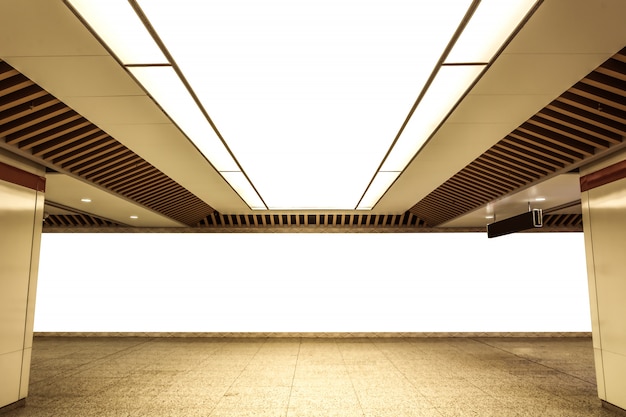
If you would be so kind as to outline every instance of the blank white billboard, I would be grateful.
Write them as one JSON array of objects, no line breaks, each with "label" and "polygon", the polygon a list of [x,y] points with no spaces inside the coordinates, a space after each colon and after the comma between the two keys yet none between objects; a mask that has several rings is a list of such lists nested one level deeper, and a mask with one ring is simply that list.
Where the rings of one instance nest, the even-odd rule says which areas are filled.
[{"label": "blank white billboard", "polygon": [[583,233],[524,233],[492,239],[477,233],[351,233],[287,233],[89,234],[67,234],[43,233],[34,331],[45,332],[585,332],[591,331]]}]

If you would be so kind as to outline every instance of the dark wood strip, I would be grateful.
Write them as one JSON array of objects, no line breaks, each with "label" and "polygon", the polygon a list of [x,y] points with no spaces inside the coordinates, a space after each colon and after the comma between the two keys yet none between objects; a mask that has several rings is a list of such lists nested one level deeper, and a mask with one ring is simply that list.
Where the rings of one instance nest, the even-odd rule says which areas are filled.
[{"label": "dark wood strip", "polygon": [[148,165],[145,170],[143,170],[125,181],[115,182],[104,181],[102,185],[112,189],[114,188],[118,193],[123,194],[130,193],[139,188],[141,188],[155,180],[163,177],[163,174],[152,166]]},{"label": "dark wood strip", "polygon": [[80,170],[84,170],[98,164],[104,157],[114,155],[118,152],[122,152],[127,149],[117,141],[112,140],[104,146],[93,151],[93,146],[89,151],[89,152],[65,163],[61,164],[62,168],[72,172],[80,173]]},{"label": "dark wood strip", "polygon": [[608,105],[609,107],[613,107],[626,112],[626,106],[623,93],[621,94],[617,94],[595,86],[587,84],[583,80],[572,87],[569,91],[597,102],[602,105]]},{"label": "dark wood strip", "polygon": [[564,101],[556,100],[541,111],[542,116],[546,117],[558,122],[593,135],[599,133],[606,140],[613,143],[621,142],[621,137],[626,133],[626,127],[623,122],[619,122],[605,116],[607,115],[606,109],[598,110],[597,108],[586,111],[579,108]]},{"label": "dark wood strip", "polygon": [[120,147],[121,148],[99,156],[97,161],[92,162],[86,165],[82,165],[72,170],[72,172],[89,180],[93,174],[101,171],[102,169],[112,165],[117,165],[119,161],[123,161],[134,156],[132,152],[126,148]]},{"label": "dark wood strip", "polygon": [[621,80],[626,82],[626,63],[614,58],[610,58],[595,71]]},{"label": "dark wood strip", "polygon": [[128,164],[124,167],[120,167],[114,174],[98,177],[94,177],[93,181],[98,183],[103,186],[107,186],[114,183],[117,188],[132,181],[141,181],[141,175],[154,171],[153,167],[143,160],[141,159],[138,163],[132,164]]},{"label": "dark wood strip", "polygon": [[37,85],[30,85],[30,86],[6,95],[2,92],[0,92],[0,111],[4,111],[18,105],[25,103],[33,104],[36,106],[41,98],[45,98],[46,100],[49,95],[47,92]]},{"label": "dark wood strip", "polygon": [[32,115],[36,109],[38,110],[46,108],[59,103],[59,100],[50,95],[47,95],[40,99],[36,107],[34,105],[32,101],[25,102],[16,104],[4,110],[0,111],[0,125],[1,125]]},{"label": "dark wood strip", "polygon": [[506,150],[511,153],[536,161],[551,167],[552,170],[562,169],[565,165],[564,163],[551,157],[551,156],[546,153],[540,153],[536,152],[532,147],[526,146],[518,146],[513,142],[505,139],[498,142],[496,146]]},{"label": "dark wood strip", "polygon": [[607,91],[623,96],[626,89],[626,81],[619,79],[598,71],[594,71],[586,77],[583,81],[584,82],[591,85],[594,85]]},{"label": "dark wood strip", "polygon": [[[7,143],[12,144],[18,143],[24,137],[29,137],[39,132],[47,130],[49,124],[54,124],[55,128],[66,122],[70,109],[62,103],[59,102],[48,107],[42,108],[36,111],[31,112],[24,116],[1,125],[0,135],[7,136]],[[74,112],[69,115],[78,116]]]},{"label": "dark wood strip", "polygon": [[566,160],[571,160],[575,162],[584,158],[583,154],[561,146],[552,142],[547,141],[522,131],[518,129],[510,133],[505,139],[510,140],[514,140],[518,145],[531,146],[538,150],[540,152],[544,151],[549,152],[552,156],[557,157],[566,158]]},{"label": "dark wood strip", "polygon": [[6,135],[6,142],[9,144],[16,144],[21,148],[21,142],[39,134],[50,131],[53,129],[64,125],[82,117],[69,108],[62,106],[53,106],[35,114],[27,120],[20,120],[10,123],[3,127],[4,132],[1,134]]},{"label": "dark wood strip", "polygon": [[508,161],[512,163],[517,163],[522,164],[525,168],[529,170],[533,169],[534,171],[543,175],[549,172],[554,171],[554,167],[550,165],[543,163],[543,161],[538,161],[523,154],[518,153],[496,144],[489,150],[492,154],[496,154]]},{"label": "dark wood strip", "polygon": [[618,143],[622,141],[619,135],[601,128],[599,124],[593,125],[589,124],[585,124],[580,121],[570,118],[564,115],[553,112],[549,109],[544,109],[541,114],[532,118],[531,121],[535,125],[546,128],[564,136],[587,144],[591,146],[605,148],[609,147],[611,143]]},{"label": "dark wood strip", "polygon": [[0,81],[0,97],[10,94],[35,84],[27,78],[21,74],[17,74],[5,79]]},{"label": "dark wood strip", "polygon": [[97,150],[107,146],[112,146],[116,142],[109,136],[103,132],[99,131],[87,137],[82,139],[77,143],[72,142],[65,145],[57,151],[52,154],[48,153],[44,154],[44,159],[51,161],[55,165],[63,167],[67,164],[78,164],[81,156],[89,154]]},{"label": "dark wood strip", "polygon": [[466,196],[471,196],[477,199],[489,199],[494,198],[505,192],[500,189],[496,188],[491,184],[479,182],[470,176],[464,175],[463,173],[459,173],[447,181],[450,187],[456,190],[457,193]]},{"label": "dark wood strip", "polygon": [[129,169],[134,169],[144,160],[130,151],[124,156],[116,159],[116,160],[93,169],[83,175],[88,179],[95,182],[99,182],[113,175],[119,174],[120,172],[124,172]]},{"label": "dark wood strip", "polygon": [[463,170],[474,173],[474,175],[494,181],[498,182],[508,189],[513,189],[524,183],[520,181],[515,181],[507,176],[503,171],[497,171],[482,166],[474,161]]},{"label": "dark wood strip", "polygon": [[82,118],[78,118],[68,123],[40,134],[32,137],[19,143],[20,148],[23,150],[29,150],[37,146],[46,146],[46,144],[51,143],[56,139],[67,135],[79,129],[92,126],[90,122]]},{"label": "dark wood strip", "polygon": [[19,72],[3,61],[0,61],[0,80],[3,80],[19,74]]},{"label": "dark wood strip", "polygon": [[595,147],[581,143],[566,136],[545,128],[540,127],[532,124],[532,118],[530,121],[525,123],[515,131],[520,131],[556,145],[559,145],[577,152],[581,153],[587,157],[593,155],[595,151]]},{"label": "dark wood strip", "polygon": [[510,158],[496,154],[493,149],[489,149],[482,155],[481,159],[485,161],[509,170],[516,173],[519,176],[527,178],[527,181],[532,181],[539,178],[547,173],[548,171],[540,172],[520,162],[515,161]]},{"label": "dark wood strip", "polygon": [[[605,126],[615,127],[618,131],[623,129],[623,122],[626,118],[626,111],[610,106],[605,102],[600,103],[596,100],[576,94],[571,91],[567,91],[549,105],[557,107],[566,112],[568,112],[578,118],[583,118],[589,120],[595,120],[600,121]],[[615,126],[611,123],[617,123]]]},{"label": "dark wood strip", "polygon": [[80,141],[83,143],[95,137],[97,138],[101,138],[107,135],[91,123],[84,127],[68,132],[48,142],[36,146],[32,148],[32,155],[47,159],[56,158],[70,152],[75,149],[76,142]]}]

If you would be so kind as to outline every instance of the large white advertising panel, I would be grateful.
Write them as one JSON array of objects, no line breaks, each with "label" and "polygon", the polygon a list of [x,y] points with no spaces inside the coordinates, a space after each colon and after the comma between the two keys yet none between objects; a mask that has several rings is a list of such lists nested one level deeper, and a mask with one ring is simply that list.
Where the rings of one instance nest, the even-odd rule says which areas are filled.
[{"label": "large white advertising panel", "polygon": [[169,234],[48,234],[43,234],[35,329],[40,332],[409,332],[586,332],[591,330],[583,237],[582,233],[526,233],[488,239],[485,234],[467,233],[340,234],[336,233],[215,234],[209,233]]}]

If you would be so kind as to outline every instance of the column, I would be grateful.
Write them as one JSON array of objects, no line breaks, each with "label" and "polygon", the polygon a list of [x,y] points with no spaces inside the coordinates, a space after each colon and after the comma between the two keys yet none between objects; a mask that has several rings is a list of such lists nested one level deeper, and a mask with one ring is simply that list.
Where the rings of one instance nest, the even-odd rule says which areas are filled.
[{"label": "column", "polygon": [[34,311],[39,255],[43,216],[45,178],[43,170],[11,158],[4,153],[0,153],[0,412],[24,403],[28,390],[33,333]]},{"label": "column", "polygon": [[605,406],[626,409],[626,150],[606,160],[583,168],[581,172],[581,183],[583,219],[591,311],[594,354],[599,396]]}]

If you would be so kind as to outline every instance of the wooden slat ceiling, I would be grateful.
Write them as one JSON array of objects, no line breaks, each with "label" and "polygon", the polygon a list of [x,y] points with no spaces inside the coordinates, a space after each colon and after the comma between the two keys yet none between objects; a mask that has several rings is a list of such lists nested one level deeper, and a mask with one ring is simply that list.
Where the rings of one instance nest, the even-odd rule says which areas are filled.
[{"label": "wooden slat ceiling", "polygon": [[582,231],[582,214],[571,213],[573,214],[547,214],[543,216],[543,227],[548,229],[572,228],[572,230],[580,229],[578,230]]},{"label": "wooden slat ceiling", "polygon": [[334,227],[355,227],[378,228],[391,227],[424,228],[425,222],[409,212],[399,215],[338,214],[270,214],[226,215],[215,212],[199,223],[198,227],[210,228],[221,227],[279,227],[283,226],[290,227],[325,226]]},{"label": "wooden slat ceiling", "polygon": [[557,174],[573,171],[591,158],[607,154],[623,143],[626,135],[626,47],[488,150],[412,207],[409,211],[424,220],[428,226],[435,227],[513,192]]},{"label": "wooden slat ceiling", "polygon": [[94,228],[113,227],[117,228],[123,226],[117,223],[86,214],[56,214],[47,216],[44,220],[44,229],[57,228]]},{"label": "wooden slat ceiling", "polygon": [[3,147],[40,163],[50,169],[80,178],[189,226],[194,225],[214,211],[211,207],[136,154],[14,69],[4,61],[0,61],[0,143]]},{"label": "wooden slat ceiling", "polygon": [[[335,214],[266,214],[226,215],[215,212],[198,223],[193,229],[198,232],[255,231],[283,229],[287,231],[310,231],[331,230],[347,232],[352,231],[385,232],[409,232],[460,231],[456,229],[441,229],[435,230],[426,226],[424,221],[408,211],[401,215]],[[117,231],[130,228],[129,226],[83,213],[74,214],[54,214],[47,216],[44,222],[44,230],[50,232],[57,231],[62,232],[108,228]],[[546,214],[543,218],[543,228],[530,230],[531,232],[582,231],[582,214]],[[482,232],[485,228],[465,228],[461,231]],[[171,227],[158,230],[152,228],[156,231],[171,231]]]},{"label": "wooden slat ceiling", "polygon": [[[573,171],[593,158],[604,156],[626,145],[626,47],[433,191],[403,214],[388,215],[299,213],[289,214],[220,214],[154,167],[12,68],[0,60],[0,146],[37,161],[48,168],[80,178],[138,203],[194,228],[205,230],[323,227],[362,229],[430,231],[455,218],[556,175]],[[112,222],[81,213],[49,216],[43,229],[117,227]],[[544,230],[582,230],[581,214],[549,213],[544,216]]]},{"label": "wooden slat ceiling", "polygon": [[[249,228],[286,227],[291,229],[300,228],[323,227],[345,229],[356,229],[404,231],[435,231],[428,227],[425,221],[408,211],[402,214],[395,215],[365,214],[262,214],[251,215],[226,215],[215,212],[199,223],[197,228]],[[535,231],[553,231],[557,229],[572,231],[582,231],[582,214],[545,214],[544,219],[544,230]],[[466,228],[465,231],[484,231],[484,228]]]}]

